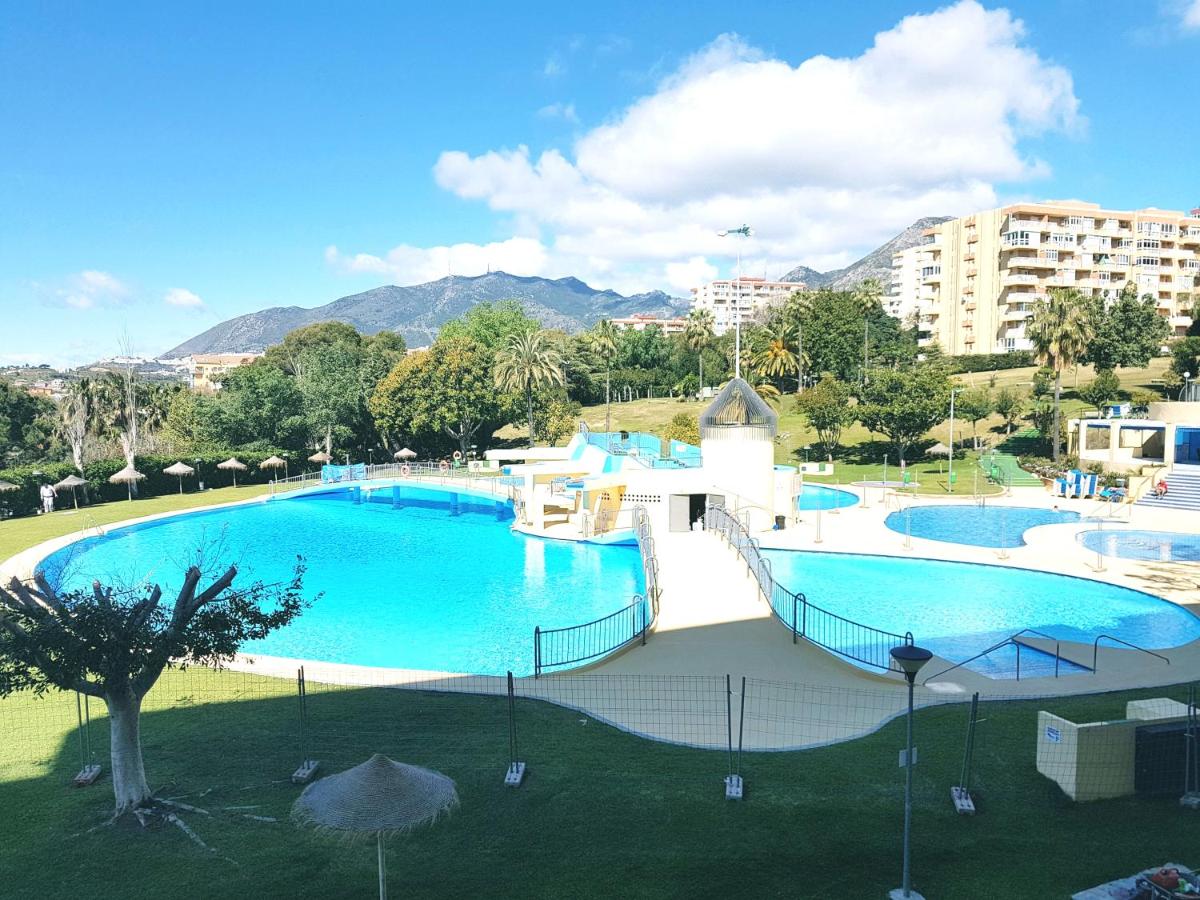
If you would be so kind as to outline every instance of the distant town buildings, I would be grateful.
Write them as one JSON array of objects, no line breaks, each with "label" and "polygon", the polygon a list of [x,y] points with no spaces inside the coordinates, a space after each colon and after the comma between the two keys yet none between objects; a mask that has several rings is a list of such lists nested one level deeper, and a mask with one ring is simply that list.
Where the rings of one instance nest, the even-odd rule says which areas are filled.
[{"label": "distant town buildings", "polygon": [[193,354],[189,367],[191,389],[201,393],[213,393],[219,390],[219,377],[234,368],[250,364],[262,354],[256,353],[227,353],[223,354]]},{"label": "distant town buildings", "polygon": [[614,318],[610,321],[618,329],[623,330],[644,331],[647,327],[656,326],[666,335],[681,333],[685,330],[686,320],[681,317],[661,317],[651,314],[642,314],[638,313],[624,318]]},{"label": "distant town buildings", "polygon": [[715,335],[721,335],[731,328],[740,316],[742,322],[747,323],[772,306],[784,303],[793,293],[805,289],[803,283],[769,281],[764,278],[744,277],[712,281],[700,287],[692,289],[692,310],[705,309],[713,315]]},{"label": "distant town buildings", "polygon": [[[1115,297],[1129,280],[1136,285],[1139,296],[1151,295],[1175,334],[1183,334],[1192,321],[1191,312],[1200,295],[1200,209],[1186,213],[1150,208],[1132,211],[1106,210],[1096,204],[1074,201],[1013,204],[942,223],[925,231],[922,245],[895,255],[888,302],[899,311],[908,307],[915,291],[920,345],[938,344],[947,354],[988,353],[1030,349],[1024,326],[1034,307],[1054,287],[1073,287],[1087,295]],[[919,272],[919,286],[913,287],[914,272]]]}]

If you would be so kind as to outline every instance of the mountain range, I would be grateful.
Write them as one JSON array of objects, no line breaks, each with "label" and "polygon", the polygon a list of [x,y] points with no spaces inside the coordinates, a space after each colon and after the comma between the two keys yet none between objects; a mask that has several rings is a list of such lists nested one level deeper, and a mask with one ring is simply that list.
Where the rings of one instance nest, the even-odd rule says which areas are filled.
[{"label": "mountain range", "polygon": [[[517,276],[498,271],[476,276],[450,276],[427,283],[408,286],[384,286],[340,298],[320,307],[273,307],[227,320],[167,351],[162,358],[177,358],[202,353],[228,353],[262,351],[294,328],[326,321],[343,321],[368,334],[390,329],[401,333],[410,347],[431,344],[442,324],[459,316],[479,302],[518,298],[527,312],[548,327],[574,332],[586,329],[601,319],[627,316],[637,313],[670,316],[686,313],[691,301],[656,291],[625,296],[610,290],[598,290],[573,277],[550,279],[533,276]],[[945,221],[950,217],[922,217],[885,244],[845,268],[822,273],[804,266],[798,266],[781,279],[814,287],[851,289],[867,278],[877,278],[886,286],[890,278],[892,254],[919,243],[923,229]]]}]

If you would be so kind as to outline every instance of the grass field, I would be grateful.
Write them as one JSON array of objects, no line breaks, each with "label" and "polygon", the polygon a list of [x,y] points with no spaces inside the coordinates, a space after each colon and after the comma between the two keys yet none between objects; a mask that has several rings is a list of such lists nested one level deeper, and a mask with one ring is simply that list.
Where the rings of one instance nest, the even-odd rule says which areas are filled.
[{"label": "grass field", "polygon": [[[503,699],[374,688],[325,690],[311,685],[309,746],[330,772],[349,767],[376,751],[444,771],[457,781],[462,807],[434,828],[390,841],[388,863],[394,895],[428,898],[880,897],[898,883],[903,780],[895,755],[904,742],[902,720],[850,743],[802,752],[747,754],[741,764],[748,794],[742,803],[723,800],[726,754],[656,744],[612,729],[581,714],[531,701],[517,701],[520,755],[530,766],[526,783],[515,791],[501,784],[507,760],[506,704]],[[100,827],[112,807],[108,780],[82,790],[67,786],[79,763],[70,698],[0,700],[0,848],[0,892],[7,898],[313,898],[374,896],[375,860],[371,843],[352,845],[297,829],[288,822],[288,809],[300,791],[286,780],[300,759],[293,683],[240,674],[193,670],[169,674],[150,696],[142,726],[149,777],[160,793],[208,811],[180,814],[213,851],[203,850],[174,828],[147,832]],[[1047,708],[1077,721],[1120,717],[1129,694],[984,706],[972,781],[980,814],[962,819],[952,811],[948,789],[958,781],[967,711],[960,705],[918,712],[916,731],[921,763],[915,771],[914,887],[941,900],[1055,898],[1169,859],[1196,864],[1195,814],[1180,808],[1175,798],[1073,804],[1033,767],[1037,708]],[[93,726],[106,769],[104,721]]]}]

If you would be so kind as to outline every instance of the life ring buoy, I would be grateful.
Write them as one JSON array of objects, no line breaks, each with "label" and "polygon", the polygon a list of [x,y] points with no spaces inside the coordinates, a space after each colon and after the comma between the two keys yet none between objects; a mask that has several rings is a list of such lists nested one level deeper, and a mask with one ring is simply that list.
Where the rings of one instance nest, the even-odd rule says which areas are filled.
[{"label": "life ring buoy", "polygon": [[449,471],[450,467],[449,462],[443,459],[439,465],[440,471],[444,473]]},{"label": "life ring buoy", "polygon": [[400,469],[400,473],[402,477],[409,477],[411,473],[411,467],[407,464],[403,464]]},{"label": "life ring buoy", "polygon": [[462,452],[457,450],[453,452],[453,458],[457,461],[462,459]]}]

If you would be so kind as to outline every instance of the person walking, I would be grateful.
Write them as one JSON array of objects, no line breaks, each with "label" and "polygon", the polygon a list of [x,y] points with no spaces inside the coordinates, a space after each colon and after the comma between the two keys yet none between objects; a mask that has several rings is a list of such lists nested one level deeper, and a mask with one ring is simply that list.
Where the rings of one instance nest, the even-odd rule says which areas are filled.
[{"label": "person walking", "polygon": [[54,508],[55,494],[54,488],[48,483],[41,484],[39,492],[42,504],[42,509],[43,513],[48,513],[53,512]]}]

